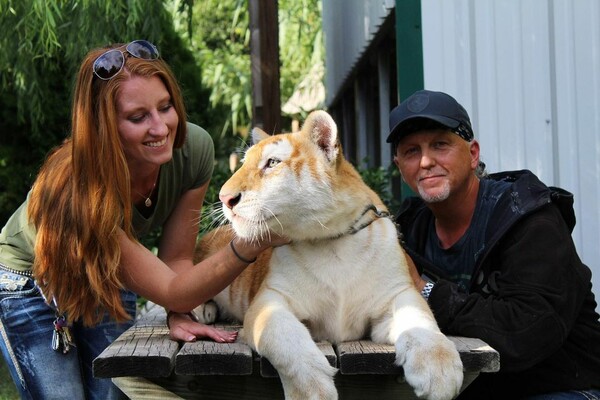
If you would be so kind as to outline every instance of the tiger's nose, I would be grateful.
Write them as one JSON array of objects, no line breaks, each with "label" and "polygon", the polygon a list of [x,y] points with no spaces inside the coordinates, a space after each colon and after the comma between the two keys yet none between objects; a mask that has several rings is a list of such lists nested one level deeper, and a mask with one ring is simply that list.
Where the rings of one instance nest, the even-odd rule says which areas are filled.
[{"label": "tiger's nose", "polygon": [[219,193],[219,198],[224,205],[230,209],[231,209],[237,204],[238,204],[241,198],[241,194],[239,193],[234,196],[235,195],[229,194],[225,194]]}]

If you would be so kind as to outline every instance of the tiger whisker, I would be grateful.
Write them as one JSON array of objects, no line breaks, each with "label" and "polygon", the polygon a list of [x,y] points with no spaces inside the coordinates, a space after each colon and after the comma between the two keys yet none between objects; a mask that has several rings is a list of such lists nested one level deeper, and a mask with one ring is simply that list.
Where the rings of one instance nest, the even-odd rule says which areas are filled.
[{"label": "tiger whisker", "polygon": [[[281,234],[283,234],[284,230],[284,228],[281,222],[278,218],[275,213],[272,212],[270,208],[265,207],[264,210],[268,212],[275,220],[280,227],[281,229]],[[270,234],[269,236],[269,240],[271,238]]]}]

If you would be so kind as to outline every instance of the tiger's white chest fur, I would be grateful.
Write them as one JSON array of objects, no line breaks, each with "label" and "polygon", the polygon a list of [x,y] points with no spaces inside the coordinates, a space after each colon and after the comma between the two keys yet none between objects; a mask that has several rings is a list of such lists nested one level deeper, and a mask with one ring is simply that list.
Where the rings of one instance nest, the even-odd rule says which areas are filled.
[{"label": "tiger's white chest fur", "polygon": [[[319,243],[304,242],[275,249],[270,261],[270,272],[265,281],[265,287],[284,294],[290,299],[290,309],[309,329],[314,340],[326,340],[336,343],[370,336],[369,330],[374,320],[380,320],[389,308],[391,299],[406,285],[411,285],[407,279],[401,279],[402,274],[398,261],[402,255],[396,249],[397,244],[394,225],[388,218],[375,222],[353,235],[348,234],[340,238]],[[392,238],[393,242],[389,249],[370,245],[370,241],[382,237]],[[385,264],[388,268],[378,268]],[[388,279],[394,276],[398,278]]]},{"label": "tiger's white chest fur", "polygon": [[[415,288],[410,277],[405,256],[398,242],[395,224],[382,214],[388,211],[378,196],[367,186],[341,153],[335,124],[326,112],[315,112],[309,116],[301,132],[270,137],[260,132],[261,141],[247,151],[243,166],[223,186],[220,193],[224,213],[236,235],[250,241],[261,239],[273,232],[289,237],[292,243],[263,254],[228,287],[214,298],[220,309],[244,322],[243,339],[259,353],[268,358],[279,372],[286,396],[291,399],[336,399],[337,395],[332,377],[335,372],[315,344],[315,340],[325,340],[335,343],[369,337],[375,342],[395,344],[398,364],[403,366],[406,378],[418,395],[431,399],[449,399],[457,394],[462,382],[462,365],[454,345],[441,333],[427,305]],[[231,236],[231,232],[222,234],[217,231],[199,246],[222,246]]]}]

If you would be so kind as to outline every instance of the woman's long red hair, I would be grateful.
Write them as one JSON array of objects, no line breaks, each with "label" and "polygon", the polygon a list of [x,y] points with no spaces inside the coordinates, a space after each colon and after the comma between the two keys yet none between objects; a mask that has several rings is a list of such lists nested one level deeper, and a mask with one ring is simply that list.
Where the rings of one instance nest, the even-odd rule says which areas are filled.
[{"label": "woman's long red hair", "polygon": [[41,169],[33,186],[28,207],[28,214],[37,231],[33,271],[37,281],[47,299],[55,299],[60,311],[65,313],[70,321],[81,320],[88,326],[100,321],[106,311],[118,322],[130,318],[121,304],[120,291],[123,287],[120,266],[121,252],[117,234],[121,228],[131,240],[137,240],[132,227],[132,207],[129,169],[121,144],[117,126],[116,101],[122,82],[133,76],[158,76],[166,86],[179,119],[174,146],[181,147],[186,137],[185,110],[180,90],[170,69],[162,60],[149,61],[127,56],[125,68],[111,80],[103,81],[93,76],[92,67],[94,60],[104,52],[107,48],[92,50],[83,61],[77,77],[72,110],[72,135],[63,144],[51,152]]}]

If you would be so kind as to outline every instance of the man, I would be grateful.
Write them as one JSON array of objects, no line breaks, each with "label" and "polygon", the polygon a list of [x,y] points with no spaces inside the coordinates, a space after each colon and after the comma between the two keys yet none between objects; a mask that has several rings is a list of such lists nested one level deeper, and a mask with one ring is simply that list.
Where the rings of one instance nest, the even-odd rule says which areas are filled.
[{"label": "man", "polygon": [[405,248],[419,269],[412,274],[417,287],[428,301],[441,328],[446,334],[480,338],[499,351],[501,367],[499,373],[483,374],[461,394],[460,399],[600,399],[600,324],[591,287],[591,271],[578,257],[571,235],[575,221],[572,195],[564,190],[548,187],[528,170],[499,173],[487,176],[481,171],[479,142],[475,141],[468,113],[456,100],[445,93],[424,90],[414,93],[390,113],[390,132],[387,142],[392,143],[395,163],[408,186],[420,197],[407,198],[397,219],[403,235]]}]

